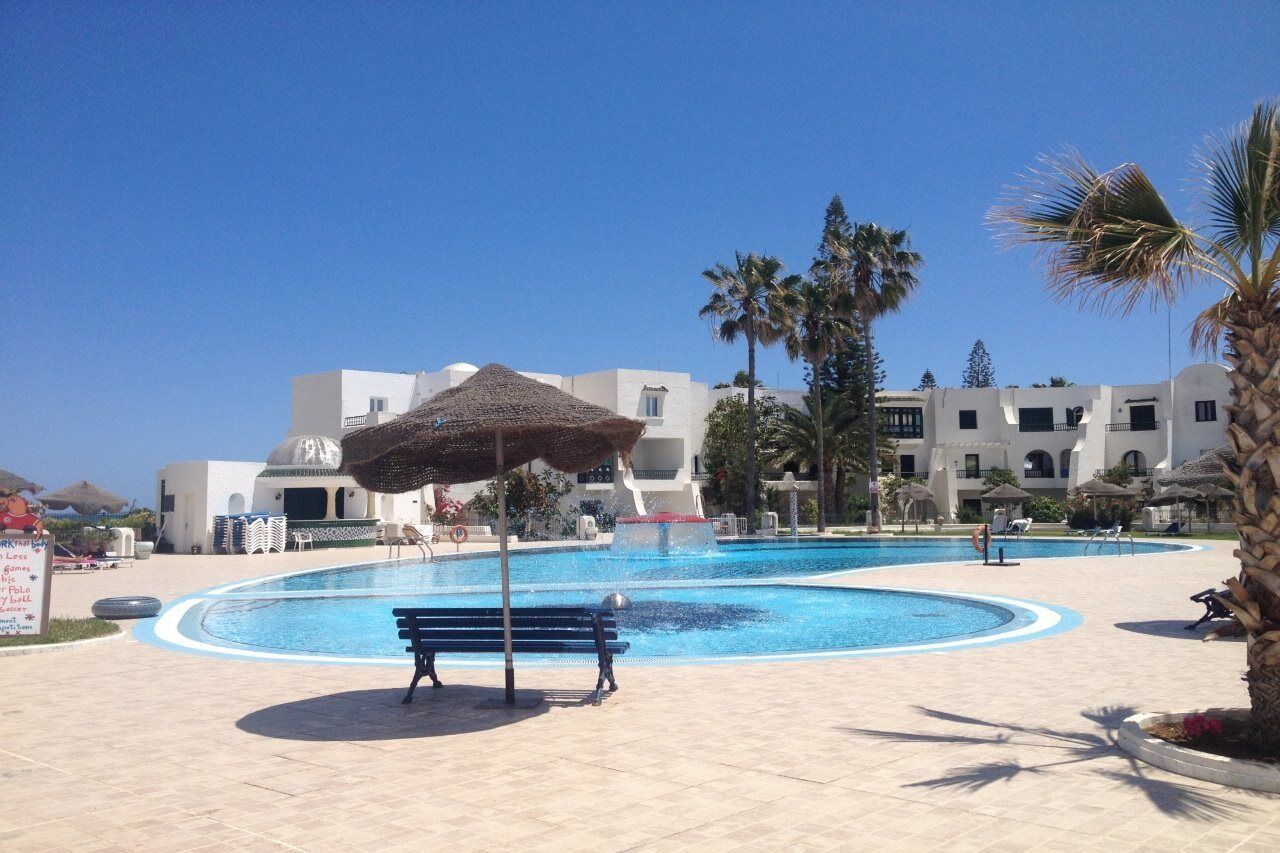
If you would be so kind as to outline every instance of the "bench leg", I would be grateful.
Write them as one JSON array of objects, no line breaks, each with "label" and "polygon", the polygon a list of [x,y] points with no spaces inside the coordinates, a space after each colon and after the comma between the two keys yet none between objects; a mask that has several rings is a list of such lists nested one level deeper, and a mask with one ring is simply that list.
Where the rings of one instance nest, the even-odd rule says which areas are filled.
[{"label": "bench leg", "polygon": [[416,669],[410,685],[406,694],[402,701],[402,704],[408,704],[412,702],[414,692],[418,684],[424,673],[421,669]]},{"label": "bench leg", "polygon": [[431,679],[433,688],[440,688],[444,686],[438,677],[434,665],[435,654],[433,653],[426,658],[427,673]]},{"label": "bench leg", "polygon": [[598,663],[599,673],[596,688],[593,697],[593,705],[600,705],[602,701],[602,696],[604,685],[607,679],[610,693],[619,689],[615,680],[612,668],[612,656],[603,659]]},{"label": "bench leg", "polygon": [[433,688],[439,688],[443,686],[436,673],[434,665],[434,654],[420,656],[415,659],[415,673],[402,704],[408,704],[412,702],[414,692],[418,684],[425,674],[431,679]]}]

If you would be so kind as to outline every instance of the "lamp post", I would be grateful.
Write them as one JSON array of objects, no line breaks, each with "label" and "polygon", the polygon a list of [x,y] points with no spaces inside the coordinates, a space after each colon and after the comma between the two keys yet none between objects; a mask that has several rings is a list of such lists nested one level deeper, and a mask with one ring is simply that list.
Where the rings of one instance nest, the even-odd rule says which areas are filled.
[{"label": "lamp post", "polygon": [[792,472],[788,471],[784,473],[782,481],[783,488],[787,491],[789,499],[789,508],[791,536],[798,538],[798,492],[799,486]]}]

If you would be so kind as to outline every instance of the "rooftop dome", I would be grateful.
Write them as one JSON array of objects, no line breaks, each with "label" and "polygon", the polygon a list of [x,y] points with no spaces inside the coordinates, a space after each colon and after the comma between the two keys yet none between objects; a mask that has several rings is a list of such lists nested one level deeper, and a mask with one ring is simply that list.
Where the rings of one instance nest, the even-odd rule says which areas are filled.
[{"label": "rooftop dome", "polygon": [[448,365],[441,370],[443,371],[466,372],[474,373],[479,371],[479,368],[471,364],[463,362],[459,362]]},{"label": "rooftop dome", "polygon": [[278,466],[338,469],[342,459],[341,447],[338,441],[323,435],[305,434],[287,438],[273,449],[266,461],[269,466]]}]

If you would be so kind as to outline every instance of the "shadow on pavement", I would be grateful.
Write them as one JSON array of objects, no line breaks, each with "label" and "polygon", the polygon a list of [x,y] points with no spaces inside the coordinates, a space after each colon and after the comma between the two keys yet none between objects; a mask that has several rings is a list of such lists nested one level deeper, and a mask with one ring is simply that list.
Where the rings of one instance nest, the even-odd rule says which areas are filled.
[{"label": "shadow on pavement", "polygon": [[[1180,639],[1202,640],[1205,635],[1216,628],[1224,627],[1227,623],[1223,620],[1218,620],[1202,624],[1193,630],[1186,630],[1186,626],[1194,621],[1195,620],[1155,620],[1114,623],[1116,628],[1131,632],[1156,636]],[[1223,640],[1236,639],[1224,636]]]},{"label": "shadow on pavement", "polygon": [[449,685],[439,689],[419,688],[411,705],[402,704],[404,689],[361,690],[312,697],[262,709],[244,716],[236,724],[242,731],[273,738],[307,741],[373,741],[448,736],[488,730],[521,722],[543,714],[552,708],[591,706],[593,691],[517,691],[517,707],[509,708],[503,704],[504,690],[499,687]]}]

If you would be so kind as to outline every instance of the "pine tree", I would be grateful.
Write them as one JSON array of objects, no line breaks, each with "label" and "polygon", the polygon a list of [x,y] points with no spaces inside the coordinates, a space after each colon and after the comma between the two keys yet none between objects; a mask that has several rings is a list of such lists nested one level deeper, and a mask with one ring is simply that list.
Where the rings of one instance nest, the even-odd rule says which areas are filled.
[{"label": "pine tree", "polygon": [[921,377],[915,390],[920,391],[938,387],[936,380],[931,370],[926,368]]},{"label": "pine tree", "polygon": [[982,340],[978,339],[973,346],[969,355],[967,366],[962,377],[962,388],[983,388],[995,386],[995,375],[991,360]]},{"label": "pine tree", "polygon": [[815,261],[815,268],[831,261],[833,257],[831,250],[834,237],[837,241],[851,233],[852,227],[839,194],[833,196],[825,211],[822,236]]}]

